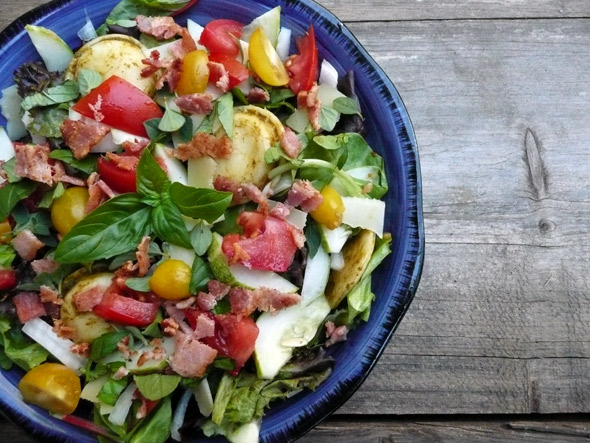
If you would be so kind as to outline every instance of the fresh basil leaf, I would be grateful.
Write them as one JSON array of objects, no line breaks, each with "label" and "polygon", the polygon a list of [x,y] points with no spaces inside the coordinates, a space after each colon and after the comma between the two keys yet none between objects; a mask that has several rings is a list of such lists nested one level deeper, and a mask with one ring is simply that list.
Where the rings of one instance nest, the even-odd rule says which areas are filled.
[{"label": "fresh basil leaf", "polygon": [[39,203],[38,208],[49,209],[53,202],[54,201],[59,198],[64,194],[65,190],[63,183],[59,182],[56,187],[47,192]]},{"label": "fresh basil leaf", "polygon": [[190,233],[190,237],[191,243],[197,255],[201,256],[206,253],[212,241],[212,233],[210,227],[202,222],[198,222],[195,226]]},{"label": "fresh basil leaf", "polygon": [[16,223],[14,230],[16,232],[20,232],[26,230],[28,230],[39,236],[47,236],[51,234],[50,229],[52,225],[51,219],[49,213],[45,211],[41,211],[33,213],[29,213],[23,205],[17,205],[12,212],[12,215]]},{"label": "fresh basil leaf", "polygon": [[338,97],[333,101],[332,106],[335,110],[343,114],[348,115],[352,115],[356,114],[361,115],[357,103],[353,98],[347,97]]},{"label": "fresh basil leaf", "polygon": [[137,375],[133,376],[138,389],[144,397],[150,400],[155,401],[167,396],[173,392],[181,381],[181,377],[177,375],[150,374],[141,376]]},{"label": "fresh basil leaf", "polygon": [[12,157],[12,158],[5,162],[1,167],[6,175],[9,182],[12,183],[18,182],[22,180],[22,177],[16,175],[14,172],[15,167],[16,163],[16,157]]},{"label": "fresh basil leaf", "polygon": [[207,286],[207,284],[211,278],[211,274],[207,264],[200,256],[196,256],[192,266],[191,273],[191,280],[189,286],[189,291],[191,294],[195,294],[200,291],[204,290]]},{"label": "fresh basil leaf", "polygon": [[26,198],[34,192],[37,187],[37,183],[29,180],[24,180],[14,183],[9,183],[0,189],[0,220],[5,220],[9,215],[19,201]]},{"label": "fresh basil leaf", "polygon": [[13,262],[16,257],[16,254],[14,249],[11,245],[7,244],[0,244],[0,267],[7,269],[11,267]]},{"label": "fresh basil leaf", "polygon": [[103,77],[97,72],[93,70],[84,68],[78,71],[78,75],[77,79],[79,87],[80,93],[83,96],[87,95],[89,92],[99,86],[103,81]]},{"label": "fresh basil leaf", "polygon": [[55,260],[61,263],[88,263],[96,260],[108,258],[127,252],[136,248],[142,238],[150,233],[150,216],[151,208],[140,201],[140,197],[136,194],[122,194],[111,199],[104,203],[88,215],[71,230],[61,241],[55,253]]},{"label": "fresh basil leaf", "polygon": [[221,315],[231,313],[231,304],[228,297],[225,297],[218,301],[215,306],[212,310],[211,312],[216,315]]},{"label": "fresh basil leaf", "polygon": [[169,108],[166,108],[165,112],[158,126],[158,130],[165,132],[174,132],[180,129],[185,123],[185,119],[183,115]]},{"label": "fresh basil leaf", "polygon": [[76,159],[73,154],[71,150],[67,149],[58,149],[50,152],[49,157],[63,162],[76,169],[88,175],[92,173],[97,171],[97,162],[98,156],[94,155],[89,155],[81,159]]},{"label": "fresh basil leaf", "polygon": [[224,212],[231,202],[233,195],[231,192],[223,192],[209,189],[189,187],[175,181],[170,187],[169,192],[172,200],[184,215],[197,219],[203,219],[210,223],[218,219]]},{"label": "fresh basil leaf", "polygon": [[92,341],[91,348],[89,358],[90,361],[95,361],[100,359],[114,352],[117,348],[117,344],[124,338],[129,335],[129,332],[125,330],[120,331],[112,332],[104,334]]},{"label": "fresh basil leaf", "polygon": [[308,258],[310,259],[314,257],[321,246],[322,239],[320,230],[316,222],[312,220],[309,220],[304,229],[305,231],[305,235],[308,248]]},{"label": "fresh basil leaf", "polygon": [[279,89],[272,89],[270,93],[270,103],[273,104],[278,104],[285,101],[286,100],[295,96],[295,95],[290,89],[286,88],[283,88]]},{"label": "fresh basil leaf", "polygon": [[154,411],[150,414],[133,435],[129,441],[130,443],[161,442],[167,441],[171,431],[172,421],[172,410],[170,397],[166,397],[157,405]]},{"label": "fresh basil leaf", "polygon": [[156,317],[152,323],[145,328],[142,332],[143,335],[149,337],[158,338],[163,337],[159,326],[163,319],[162,311],[158,309]]},{"label": "fresh basil leaf", "polygon": [[324,130],[329,132],[333,130],[337,123],[339,119],[340,114],[333,107],[326,105],[322,105],[320,110],[319,123],[320,127]]},{"label": "fresh basil leaf", "polygon": [[150,292],[151,290],[149,285],[150,277],[143,277],[139,278],[129,278],[125,280],[126,286],[133,290],[140,292]]},{"label": "fresh basil leaf", "polygon": [[102,387],[97,397],[101,401],[109,405],[114,406],[117,400],[128,384],[127,378],[123,378],[119,380],[116,380],[112,378],[109,378]]},{"label": "fresh basil leaf", "polygon": [[166,193],[162,195],[160,204],[153,208],[151,216],[151,221],[153,229],[157,236],[161,239],[168,242],[188,249],[192,248],[189,235],[180,210],[173,202],[168,194]]},{"label": "fresh basil leaf", "polygon": [[238,102],[239,103],[243,105],[249,105],[249,103],[243,91],[237,87],[233,87],[235,88],[232,88],[231,92],[233,96]]},{"label": "fresh basil leaf", "polygon": [[154,118],[144,122],[144,126],[148,135],[149,138],[153,140],[154,139],[158,137],[161,133],[161,132],[158,128],[160,123],[162,119],[160,118]]},{"label": "fresh basil leaf", "polygon": [[214,366],[213,367],[227,371],[232,371],[235,369],[236,365],[235,360],[232,359],[228,357],[217,357],[212,364]]},{"label": "fresh basil leaf", "polygon": [[159,196],[161,194],[167,191],[170,185],[170,181],[167,175],[160,165],[156,161],[147,148],[143,153],[138,164],[136,172],[136,184],[138,194],[147,197]]},{"label": "fresh basil leaf", "polygon": [[283,153],[282,149],[278,146],[274,145],[265,151],[264,156],[264,160],[267,164],[271,164],[276,162],[281,158]]},{"label": "fresh basil leaf", "polygon": [[79,95],[79,88],[77,82],[72,80],[66,80],[63,84],[47,88],[41,92],[25,97],[21,104],[22,108],[27,111],[35,107],[40,107],[49,106],[62,103],[66,103],[76,99]]},{"label": "fresh basil leaf", "polygon": [[225,131],[227,136],[231,139],[233,136],[233,121],[234,117],[233,102],[233,96],[231,93],[227,93],[219,97],[216,101],[216,113]]},{"label": "fresh basil leaf", "polygon": [[16,319],[4,314],[0,314],[0,345],[3,346],[5,355],[14,363],[26,371],[28,371],[42,363],[48,358],[49,354],[46,350],[37,343],[31,342],[22,332],[22,326]]},{"label": "fresh basil leaf", "polygon": [[184,116],[185,120],[185,122],[179,131],[179,134],[181,142],[186,143],[190,142],[192,140],[194,132],[193,127],[193,120],[189,117],[191,116]]},{"label": "fresh basil leaf", "polygon": [[33,134],[44,137],[55,138],[61,138],[62,134],[60,128],[64,121],[68,116],[68,110],[59,104],[58,106],[53,106],[33,108],[29,112],[31,118],[27,125],[27,130]]}]

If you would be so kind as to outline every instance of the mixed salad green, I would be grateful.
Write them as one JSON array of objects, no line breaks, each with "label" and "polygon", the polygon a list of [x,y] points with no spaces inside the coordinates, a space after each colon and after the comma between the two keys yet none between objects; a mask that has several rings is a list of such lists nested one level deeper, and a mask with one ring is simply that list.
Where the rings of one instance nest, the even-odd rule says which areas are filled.
[{"label": "mixed salad green", "polygon": [[232,441],[257,441],[261,419],[270,403],[316,387],[330,376],[334,362],[324,349],[345,340],[348,331],[369,318],[374,295],[371,289],[371,273],[389,253],[390,235],[383,231],[387,185],[383,159],[363,140],[363,122],[351,72],[341,76],[327,60],[320,61],[312,26],[291,45],[291,30],[282,26],[279,6],[245,24],[227,19],[179,24],[171,16],[195,2],[122,0],[98,29],[89,19],[79,32],[82,45],[75,53],[54,31],[38,26],[25,27],[42,60],[25,63],[14,72],[14,85],[2,91],[1,110],[8,124],[0,130],[0,366],[6,370],[16,365],[26,372],[18,386],[25,400],[96,434],[101,441],[160,442],[188,435],[223,435]]}]

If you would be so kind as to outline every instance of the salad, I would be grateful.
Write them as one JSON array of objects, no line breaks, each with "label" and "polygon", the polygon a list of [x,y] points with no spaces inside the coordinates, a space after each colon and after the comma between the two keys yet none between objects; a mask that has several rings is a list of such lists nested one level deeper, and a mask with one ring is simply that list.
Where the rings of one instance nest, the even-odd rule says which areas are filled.
[{"label": "salad", "polygon": [[18,386],[24,400],[98,436],[99,440],[127,442],[181,440],[183,436],[222,435],[232,442],[258,441],[261,420],[271,403],[317,387],[330,376],[334,362],[329,349],[346,340],[348,332],[369,319],[373,298],[370,275],[390,252],[391,235],[384,231],[386,180],[383,160],[363,139],[363,120],[351,73],[340,73],[318,53],[312,24],[302,36],[281,25],[280,6],[244,23],[229,19],[177,22],[173,16],[191,6],[195,1],[162,3],[122,0],[97,29],[89,19],[80,25],[80,48],[74,51],[52,30],[29,24],[26,29],[41,59],[23,64],[14,73],[14,85],[2,91],[0,106],[7,123],[0,131],[0,365],[5,370],[16,365],[25,371]]}]

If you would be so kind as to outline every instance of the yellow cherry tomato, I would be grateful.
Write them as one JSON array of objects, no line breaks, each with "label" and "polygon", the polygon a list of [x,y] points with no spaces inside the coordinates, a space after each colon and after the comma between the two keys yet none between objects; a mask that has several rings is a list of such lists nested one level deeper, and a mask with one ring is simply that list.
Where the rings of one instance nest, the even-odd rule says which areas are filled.
[{"label": "yellow cherry tomato", "polygon": [[149,284],[152,291],[160,297],[169,300],[177,300],[186,298],[190,295],[189,288],[191,277],[191,268],[183,261],[172,259],[168,259],[158,266],[150,279]]},{"label": "yellow cherry tomato", "polygon": [[335,189],[328,185],[323,188],[321,192],[323,199],[319,207],[314,210],[310,214],[314,220],[330,229],[334,229],[341,225],[344,209],[343,201],[339,193]]},{"label": "yellow cherry tomato", "polygon": [[262,28],[257,28],[250,38],[248,52],[250,64],[255,73],[266,83],[272,86],[281,86],[286,85],[289,81],[289,76],[279,56],[268,37],[267,37]]},{"label": "yellow cherry tomato", "polygon": [[72,227],[85,217],[85,211],[89,196],[87,188],[81,187],[71,187],[66,189],[63,195],[53,202],[51,209],[51,216],[52,222],[55,228],[61,235],[65,235],[70,231]]},{"label": "yellow cherry tomato", "polygon": [[209,76],[208,59],[207,53],[202,50],[195,50],[190,52],[184,57],[179,80],[176,87],[176,92],[180,95],[184,95],[204,92],[207,86]]},{"label": "yellow cherry tomato", "polygon": [[9,219],[7,219],[2,222],[0,222],[0,244],[8,243],[11,239],[11,235],[12,229],[8,220]]},{"label": "yellow cherry tomato", "polygon": [[80,380],[74,371],[61,364],[55,363],[44,363],[30,370],[21,380],[18,385],[20,391],[25,401],[37,405],[53,413],[57,413],[66,415],[72,413],[77,408],[81,393],[81,385]]}]

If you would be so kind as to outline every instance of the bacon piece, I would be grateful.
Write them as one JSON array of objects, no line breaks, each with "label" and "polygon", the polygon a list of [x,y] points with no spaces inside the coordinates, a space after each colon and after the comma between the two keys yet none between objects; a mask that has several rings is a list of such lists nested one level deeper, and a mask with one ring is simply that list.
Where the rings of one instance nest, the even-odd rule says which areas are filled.
[{"label": "bacon piece", "polygon": [[140,138],[133,141],[134,142],[128,141],[123,142],[122,146],[126,153],[139,157],[141,157],[141,154],[145,148],[150,144],[150,140],[146,138]]},{"label": "bacon piece", "polygon": [[216,298],[212,295],[208,293],[200,292],[197,296],[197,305],[201,310],[206,311],[210,311],[215,308],[217,302]]},{"label": "bacon piece", "polygon": [[127,359],[131,357],[133,352],[129,347],[129,340],[130,342],[129,336],[127,336],[123,338],[117,343],[117,350],[121,352],[126,359],[127,357]]},{"label": "bacon piece", "polygon": [[176,308],[182,310],[189,308],[194,305],[196,301],[196,297],[188,297],[187,299],[180,301],[176,303]]},{"label": "bacon piece", "polygon": [[190,335],[180,332],[175,335],[175,350],[170,360],[170,365],[173,371],[184,377],[202,377],[207,369],[208,365],[212,363],[217,355],[217,351],[209,346],[194,339]]},{"label": "bacon piece", "polygon": [[285,308],[295,305],[300,302],[300,295],[296,293],[283,293],[274,289],[263,287],[257,289],[253,291],[237,287],[231,290],[229,294],[232,313],[244,316],[249,316],[256,310],[274,313]]},{"label": "bacon piece", "polygon": [[258,87],[253,87],[248,93],[247,97],[247,101],[250,103],[264,103],[269,101],[270,99],[270,94],[265,89]]},{"label": "bacon piece", "polygon": [[168,59],[160,60],[160,52],[157,50],[151,50],[150,57],[142,60],[142,63],[146,65],[146,67],[142,69],[141,76],[144,77],[148,77],[156,73],[161,69],[166,69],[170,67],[173,61],[174,60]]},{"label": "bacon piece", "polygon": [[53,326],[53,330],[59,337],[69,339],[74,339],[76,332],[75,328],[69,326],[65,326],[61,319],[55,319]]},{"label": "bacon piece", "polygon": [[213,318],[209,315],[204,314],[200,314],[196,320],[196,325],[194,333],[194,337],[197,339],[201,339],[207,337],[212,337],[215,332],[215,322]]},{"label": "bacon piece", "polygon": [[33,270],[37,276],[43,273],[52,273],[58,269],[59,265],[53,258],[44,258],[42,259],[35,260],[31,262],[31,266]]},{"label": "bacon piece", "polygon": [[180,28],[181,39],[176,41],[171,44],[168,48],[169,53],[175,58],[179,59],[183,59],[189,53],[197,49],[197,47],[194,41],[187,28],[183,27]]},{"label": "bacon piece", "polygon": [[215,84],[218,88],[224,92],[227,92],[229,89],[229,74],[224,65],[220,63],[216,62],[212,62],[208,62],[208,66],[210,73],[210,77],[215,78],[219,78]]},{"label": "bacon piece", "polygon": [[280,202],[277,202],[271,210],[269,214],[269,215],[281,220],[286,220],[290,213],[291,212],[288,206]]},{"label": "bacon piece", "polygon": [[111,152],[107,152],[106,155],[108,159],[112,162],[119,168],[126,171],[132,171],[136,169],[139,162],[139,158],[135,156],[125,156],[116,154]]},{"label": "bacon piece", "polygon": [[219,281],[215,280],[209,280],[207,284],[207,288],[210,294],[215,297],[216,300],[219,300],[226,296],[231,290],[231,286],[225,284]]},{"label": "bacon piece", "polygon": [[163,333],[168,336],[175,336],[179,328],[179,323],[174,319],[170,317],[171,318],[166,318],[162,320],[161,324]]},{"label": "bacon piece", "polygon": [[291,233],[292,237],[297,248],[300,249],[304,246],[306,239],[305,235],[302,230],[293,225],[289,224],[289,229]]},{"label": "bacon piece", "polygon": [[228,158],[232,152],[232,144],[230,139],[225,135],[219,137],[203,132],[196,132],[190,142],[179,144],[178,148],[168,150],[169,153],[181,161],[208,156],[215,158]]},{"label": "bacon piece", "polygon": [[309,91],[302,91],[297,95],[297,99],[298,107],[307,110],[309,119],[311,124],[314,131],[319,131],[321,128],[319,124],[319,120],[321,108],[321,102],[317,95],[318,91],[317,83],[315,82]]},{"label": "bacon piece", "polygon": [[183,111],[187,113],[193,114],[197,114],[206,115],[210,114],[213,108],[213,102],[212,104],[213,96],[208,93],[197,93],[193,94],[184,95],[180,96],[174,100],[175,104]]},{"label": "bacon piece", "polygon": [[339,342],[345,341],[347,338],[348,329],[346,325],[336,327],[334,323],[330,321],[325,323],[326,331],[326,336],[328,339],[325,344],[326,348],[327,347],[331,346]]},{"label": "bacon piece", "polygon": [[53,183],[53,171],[49,162],[49,156],[50,150],[49,146],[18,143],[14,143],[15,156],[16,160],[14,172],[17,176],[28,178],[35,181],[52,185]]},{"label": "bacon piece", "polygon": [[149,269],[150,265],[150,259],[148,254],[150,242],[151,238],[148,236],[144,236],[141,241],[136,252],[136,256],[138,263],[138,276],[142,277],[146,275]]},{"label": "bacon piece", "polygon": [[115,192],[102,180],[98,180],[97,184],[103,192],[108,198],[112,198],[116,196]]},{"label": "bacon piece", "polygon": [[140,32],[151,35],[158,40],[164,40],[172,38],[181,32],[181,26],[175,23],[174,19],[168,16],[148,17],[139,14],[136,18],[137,25]]},{"label": "bacon piece", "polygon": [[283,150],[289,157],[294,159],[298,156],[301,151],[302,147],[302,142],[297,136],[289,127],[285,127],[283,134],[281,136],[280,143]]},{"label": "bacon piece", "polygon": [[217,176],[214,181],[214,188],[219,191],[233,192],[232,204],[241,204],[250,201],[252,201],[260,205],[262,212],[267,212],[268,208],[268,199],[253,183],[238,183],[226,177],[221,176]]},{"label": "bacon piece", "polygon": [[182,66],[182,59],[174,59],[170,65],[170,66],[166,68],[164,72],[158,79],[156,83],[156,90],[163,89],[164,83],[168,83],[169,89],[172,91],[174,91],[178,82],[180,78],[180,74]]},{"label": "bacon piece", "polygon": [[45,285],[40,285],[40,299],[42,303],[52,303],[58,305],[62,305],[64,301],[59,297],[59,293],[50,287]]},{"label": "bacon piece", "polygon": [[84,186],[86,183],[86,181],[82,179],[74,177],[67,175],[63,175],[56,180],[61,181],[59,182],[70,184],[74,186]]},{"label": "bacon piece", "polygon": [[81,159],[87,156],[92,148],[97,144],[111,131],[110,127],[91,119],[87,119],[77,120],[65,119],[61,127],[61,131],[66,145],[70,148],[76,159]]},{"label": "bacon piece", "polygon": [[95,306],[99,305],[102,301],[105,293],[108,287],[102,286],[93,286],[88,289],[82,292],[78,293],[73,296],[73,302],[76,308],[80,312],[91,312]]},{"label": "bacon piece", "polygon": [[44,243],[39,240],[31,230],[25,229],[19,233],[16,237],[12,239],[12,245],[16,251],[23,260],[30,261],[34,259],[38,251],[45,246]]},{"label": "bacon piece", "polygon": [[37,293],[33,292],[21,292],[13,297],[12,300],[16,308],[16,313],[19,320],[23,324],[33,319],[46,315],[46,310]]},{"label": "bacon piece", "polygon": [[166,350],[161,346],[157,346],[152,350],[143,352],[136,363],[140,367],[148,361],[151,360],[158,361],[163,359],[166,355]]},{"label": "bacon piece", "polygon": [[115,380],[120,380],[127,376],[129,374],[129,370],[124,366],[120,366],[117,370],[113,375],[112,378]]},{"label": "bacon piece", "polygon": [[85,342],[82,343],[74,344],[70,347],[70,351],[75,354],[81,355],[87,357],[89,357],[90,353],[90,344]]},{"label": "bacon piece", "polygon": [[314,188],[310,181],[304,180],[295,180],[288,194],[285,204],[295,207],[296,206],[300,206],[301,210],[305,212],[310,212],[316,209],[323,202],[323,198],[319,191]]},{"label": "bacon piece", "polygon": [[89,198],[86,205],[85,210],[85,214],[89,214],[91,212],[107,200],[108,196],[104,192],[100,185],[98,183],[102,181],[98,179],[99,175],[95,172],[93,172],[88,179],[87,183],[88,185]]}]

